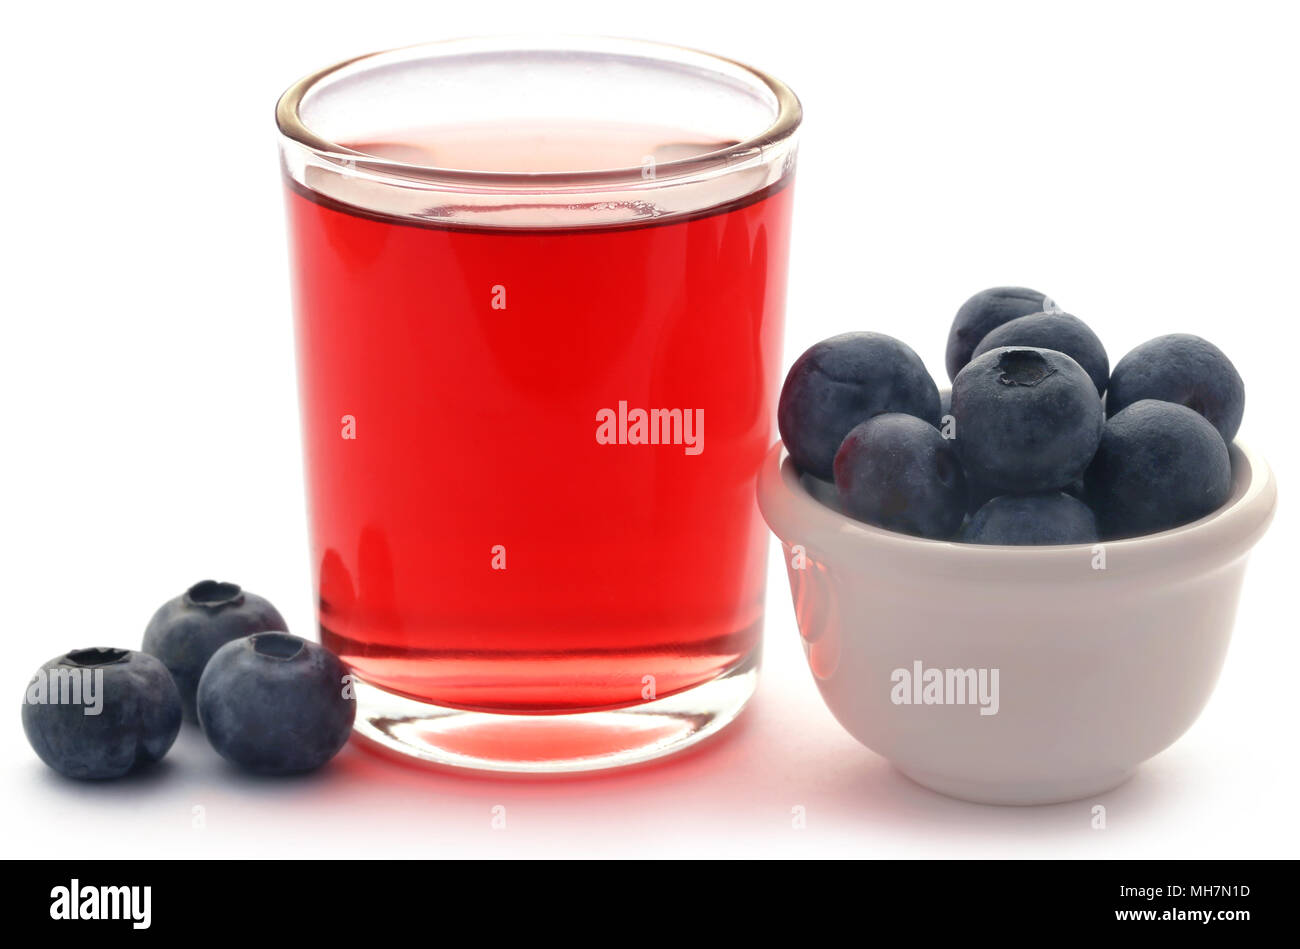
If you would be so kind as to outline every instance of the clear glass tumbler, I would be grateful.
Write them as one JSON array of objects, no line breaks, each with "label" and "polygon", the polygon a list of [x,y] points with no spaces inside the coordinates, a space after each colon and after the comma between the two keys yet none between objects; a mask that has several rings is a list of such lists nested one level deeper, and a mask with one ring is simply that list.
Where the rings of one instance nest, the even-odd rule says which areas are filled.
[{"label": "clear glass tumbler", "polygon": [[310,520],[322,639],[358,676],[358,736],[390,752],[468,768],[532,772],[589,770],[643,761],[695,743],[733,720],[754,690],[760,647],[767,539],[753,499],[755,475],[770,443],[779,371],[799,104],[785,84],[740,63],[685,49],[627,39],[509,39],[442,42],[360,57],[308,76],[286,92],[276,107],[288,207]]}]

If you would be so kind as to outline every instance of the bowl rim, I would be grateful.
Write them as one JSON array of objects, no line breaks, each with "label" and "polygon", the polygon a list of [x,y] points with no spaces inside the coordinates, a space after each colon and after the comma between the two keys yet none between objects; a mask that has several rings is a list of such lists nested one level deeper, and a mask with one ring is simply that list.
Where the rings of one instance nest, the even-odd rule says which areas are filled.
[{"label": "bowl rim", "polygon": [[1015,546],[974,544],[918,537],[867,524],[826,506],[809,493],[780,439],[769,450],[760,469],[757,489],[759,508],[772,531],[785,544],[798,544],[824,554],[847,556],[870,553],[892,568],[988,580],[991,572],[1005,567],[1023,575],[1029,572],[1045,577],[1077,577],[1081,555],[1091,559],[1103,548],[1107,559],[1121,558],[1126,574],[1143,566],[1159,568],[1203,559],[1224,564],[1246,553],[1263,534],[1273,516],[1277,501],[1276,478],[1263,458],[1239,440],[1229,445],[1233,476],[1232,495],[1222,507],[1200,519],[1166,531],[1129,538],[1070,545]]}]

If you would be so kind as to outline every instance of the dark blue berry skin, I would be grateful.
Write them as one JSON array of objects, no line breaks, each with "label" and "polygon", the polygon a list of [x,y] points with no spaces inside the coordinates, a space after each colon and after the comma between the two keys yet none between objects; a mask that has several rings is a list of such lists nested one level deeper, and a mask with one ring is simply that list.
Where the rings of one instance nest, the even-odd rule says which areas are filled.
[{"label": "dark blue berry skin", "polygon": [[[972,515],[990,501],[997,497],[1006,496],[1014,497],[1019,495],[1004,495],[998,490],[975,482],[968,478],[967,482],[969,495],[968,510]],[[1081,501],[1087,503],[1086,491],[1082,476],[1080,478],[1062,487],[1060,491]]]},{"label": "dark blue berry skin", "polygon": [[1072,315],[1059,311],[1052,311],[1020,317],[1003,324],[990,331],[973,351],[972,359],[990,350],[1008,346],[1040,348],[1058,351],[1070,356],[1085,370],[1096,386],[1099,396],[1106,391],[1109,377],[1109,359],[1101,341],[1083,321]]},{"label": "dark blue berry skin", "polygon": [[270,602],[231,583],[205,580],[158,608],[144,632],[142,650],[159,658],[167,667],[180,690],[186,721],[196,722],[195,696],[203,669],[213,654],[224,644],[257,632],[287,630],[287,623]]},{"label": "dark blue berry skin", "polygon": [[917,354],[905,344],[887,335],[867,331],[842,334],[815,344],[796,360],[785,379],[778,406],[778,426],[784,443],[798,469],[825,480],[832,480],[834,458],[844,438],[853,427],[872,416],[886,412],[910,414],[938,426],[940,402],[937,387]]},{"label": "dark blue berry skin", "polygon": [[1100,520],[1104,538],[1130,537],[1166,530],[1195,520],[1217,510],[1227,501],[1231,491],[1232,472],[1228,448],[1214,426],[1192,409],[1171,402],[1143,400],[1125,408],[1107,421],[1098,450],[1085,476],[1089,499]]},{"label": "dark blue berry skin", "polygon": [[945,388],[940,390],[940,418],[942,423],[943,417],[951,414],[951,388]]},{"label": "dark blue berry skin", "polygon": [[1147,399],[1160,400],[1187,406],[1209,420],[1227,443],[1231,443],[1239,428],[1244,411],[1245,395],[1243,380],[1229,359],[1217,347],[1200,337],[1189,334],[1170,334],[1147,341],[1126,354],[1114,368],[1107,396],[1107,413],[1112,417],[1136,402]]},{"label": "dark blue berry skin", "polygon": [[[105,648],[78,649],[46,662],[36,674],[47,684],[42,702],[30,684],[22,708],[23,728],[32,747],[43,762],[64,776],[80,779],[109,779],[121,777],[138,767],[162,759],[177,737],[182,721],[181,697],[166,667],[153,656],[129,650]],[[90,683],[90,692],[82,691],[79,704],[67,700],[74,696],[49,680],[51,671]],[[86,701],[91,694],[98,695],[99,714],[85,714],[94,707]],[[102,674],[98,689],[93,683]]]},{"label": "dark blue berry skin", "polygon": [[973,514],[986,503],[996,497],[1001,496],[1003,492],[999,489],[976,481],[967,475],[968,504],[967,508],[968,513]]},{"label": "dark blue berry skin", "polygon": [[932,425],[911,415],[889,413],[876,416],[855,427],[844,440],[834,461],[835,483],[843,511],[855,518],[887,529],[930,538],[949,538],[958,530],[965,515],[967,500],[965,478],[952,446]]},{"label": "dark blue berry skin", "polygon": [[1051,300],[1040,292],[1025,287],[996,287],[979,292],[967,300],[958,311],[950,328],[945,356],[946,368],[950,380],[954,380],[959,372],[970,361],[973,352],[987,334],[997,327],[1014,319],[1055,308]]},{"label": "dark blue berry skin", "polygon": [[1065,493],[1081,501],[1087,503],[1087,492],[1084,480],[1081,476],[1080,478],[1063,487],[1061,490]]},{"label": "dark blue berry skin", "polygon": [[1091,379],[1073,359],[1056,351],[1032,348],[1010,347],[988,351],[970,362],[954,381],[952,407],[955,423],[955,447],[969,480],[999,494],[1026,494],[1060,489],[1081,477],[1096,449],[1104,422],[1102,402]]},{"label": "dark blue berry skin", "polygon": [[266,774],[290,774],[314,770],[329,761],[345,744],[355,719],[356,704],[347,668],[336,656],[317,644],[283,633],[261,633],[223,645],[212,657],[202,675],[197,695],[199,722],[212,747],[226,759],[250,771]]},{"label": "dark blue berry skin", "polygon": [[1002,545],[1058,545],[1096,542],[1099,538],[1097,522],[1092,510],[1079,499],[1060,491],[1026,495],[1005,495],[992,499],[978,509],[963,528],[960,539],[968,543]]}]

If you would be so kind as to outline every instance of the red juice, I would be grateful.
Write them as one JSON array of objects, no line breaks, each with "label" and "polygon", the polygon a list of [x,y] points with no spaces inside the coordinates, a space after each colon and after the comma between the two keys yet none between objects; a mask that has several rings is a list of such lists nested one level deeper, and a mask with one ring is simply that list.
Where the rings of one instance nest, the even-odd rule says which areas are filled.
[{"label": "red juice", "polygon": [[[633,705],[700,685],[755,655],[761,635],[767,538],[753,499],[754,477],[771,440],[779,369],[792,193],[788,176],[775,186],[721,206],[680,217],[582,229],[473,227],[392,217],[348,207],[291,182],[288,196],[313,556],[318,573],[321,638],[365,680],[381,688],[441,706],[500,712],[557,713]],[[573,150],[554,159],[573,165]]]}]

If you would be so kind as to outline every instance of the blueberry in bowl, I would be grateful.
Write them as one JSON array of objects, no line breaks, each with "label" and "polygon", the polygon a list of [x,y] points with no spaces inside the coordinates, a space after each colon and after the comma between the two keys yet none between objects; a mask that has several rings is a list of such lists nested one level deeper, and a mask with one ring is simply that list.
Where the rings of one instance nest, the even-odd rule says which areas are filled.
[{"label": "blueberry in bowl", "polygon": [[945,362],[949,379],[953,380],[970,360],[975,349],[992,330],[1012,320],[1029,315],[1057,309],[1055,303],[1042,292],[1023,287],[991,287],[970,297],[959,309],[950,327],[945,356]]},{"label": "blueberry in bowl", "polygon": [[1002,495],[989,500],[979,507],[962,528],[960,539],[968,543],[1006,545],[1057,545],[1093,543],[1099,539],[1097,522],[1093,510],[1080,499],[1061,490],[1027,495]]},{"label": "blueberry in bowl", "polygon": [[1226,443],[1231,443],[1239,428],[1244,413],[1245,395],[1244,382],[1233,364],[1220,349],[1208,341],[1192,334],[1170,334],[1147,341],[1126,354],[1115,367],[1111,377],[1106,406],[1108,415],[1114,416],[1136,402],[1151,399],[1181,404],[1204,416],[1218,431]]},{"label": "blueberry in bowl", "polygon": [[1094,383],[1076,361],[1057,351],[1026,347],[1005,347],[988,351],[970,361],[953,382],[952,411],[955,421],[955,448],[969,480],[1001,493],[1032,493],[1059,489],[1080,478],[1095,453],[1102,431],[1105,413]]},{"label": "blueberry in bowl", "polygon": [[66,777],[91,780],[114,779],[162,759],[176,739],[182,720],[181,697],[169,672],[159,660],[148,654],[123,649],[96,647],[73,650],[45,662],[32,678],[24,698],[22,713],[23,729],[34,751],[45,764]]},{"label": "blueberry in bowl", "polygon": [[882,412],[911,414],[937,427],[940,421],[940,401],[938,389],[919,356],[907,345],[889,336],[871,332],[844,333],[811,346],[792,364],[781,393],[777,412],[779,430],[797,464],[806,472],[825,481],[834,480],[833,463],[843,439],[856,425]]},{"label": "blueberry in bowl", "polygon": [[1213,425],[1197,412],[1180,404],[1156,400],[1142,400],[1126,407],[1107,420],[1099,446],[1085,476],[1086,489],[1101,518],[1105,535],[1111,538],[1152,534],[1196,520],[1222,507],[1231,492],[1232,473],[1229,450]]},{"label": "blueberry in bowl", "polygon": [[1072,315],[1061,311],[1052,311],[1020,317],[998,326],[987,334],[972,353],[972,359],[994,349],[1010,346],[1040,348],[1061,352],[1075,360],[1091,378],[1100,396],[1106,391],[1110,373],[1109,360],[1102,341],[1083,321]]},{"label": "blueberry in bowl", "polygon": [[186,721],[196,722],[196,693],[203,670],[212,655],[226,643],[261,631],[286,631],[288,627],[283,617],[269,601],[241,588],[238,584],[204,579],[161,606],[149,621],[144,634],[142,650],[159,658],[171,673],[180,692]]},{"label": "blueberry in bowl", "polygon": [[202,673],[197,693],[198,722],[212,747],[227,760],[249,771],[271,775],[302,773],[320,768],[342,748],[350,734],[357,709],[347,668],[334,654],[317,644],[286,633],[268,631],[229,642],[216,651]]},{"label": "blueberry in bowl", "polygon": [[961,524],[966,511],[967,493],[964,474],[950,442],[934,426],[916,417],[899,413],[887,413],[875,416],[855,427],[844,439],[834,460],[835,483],[841,509],[862,521],[913,535],[937,538],[951,537]]}]

